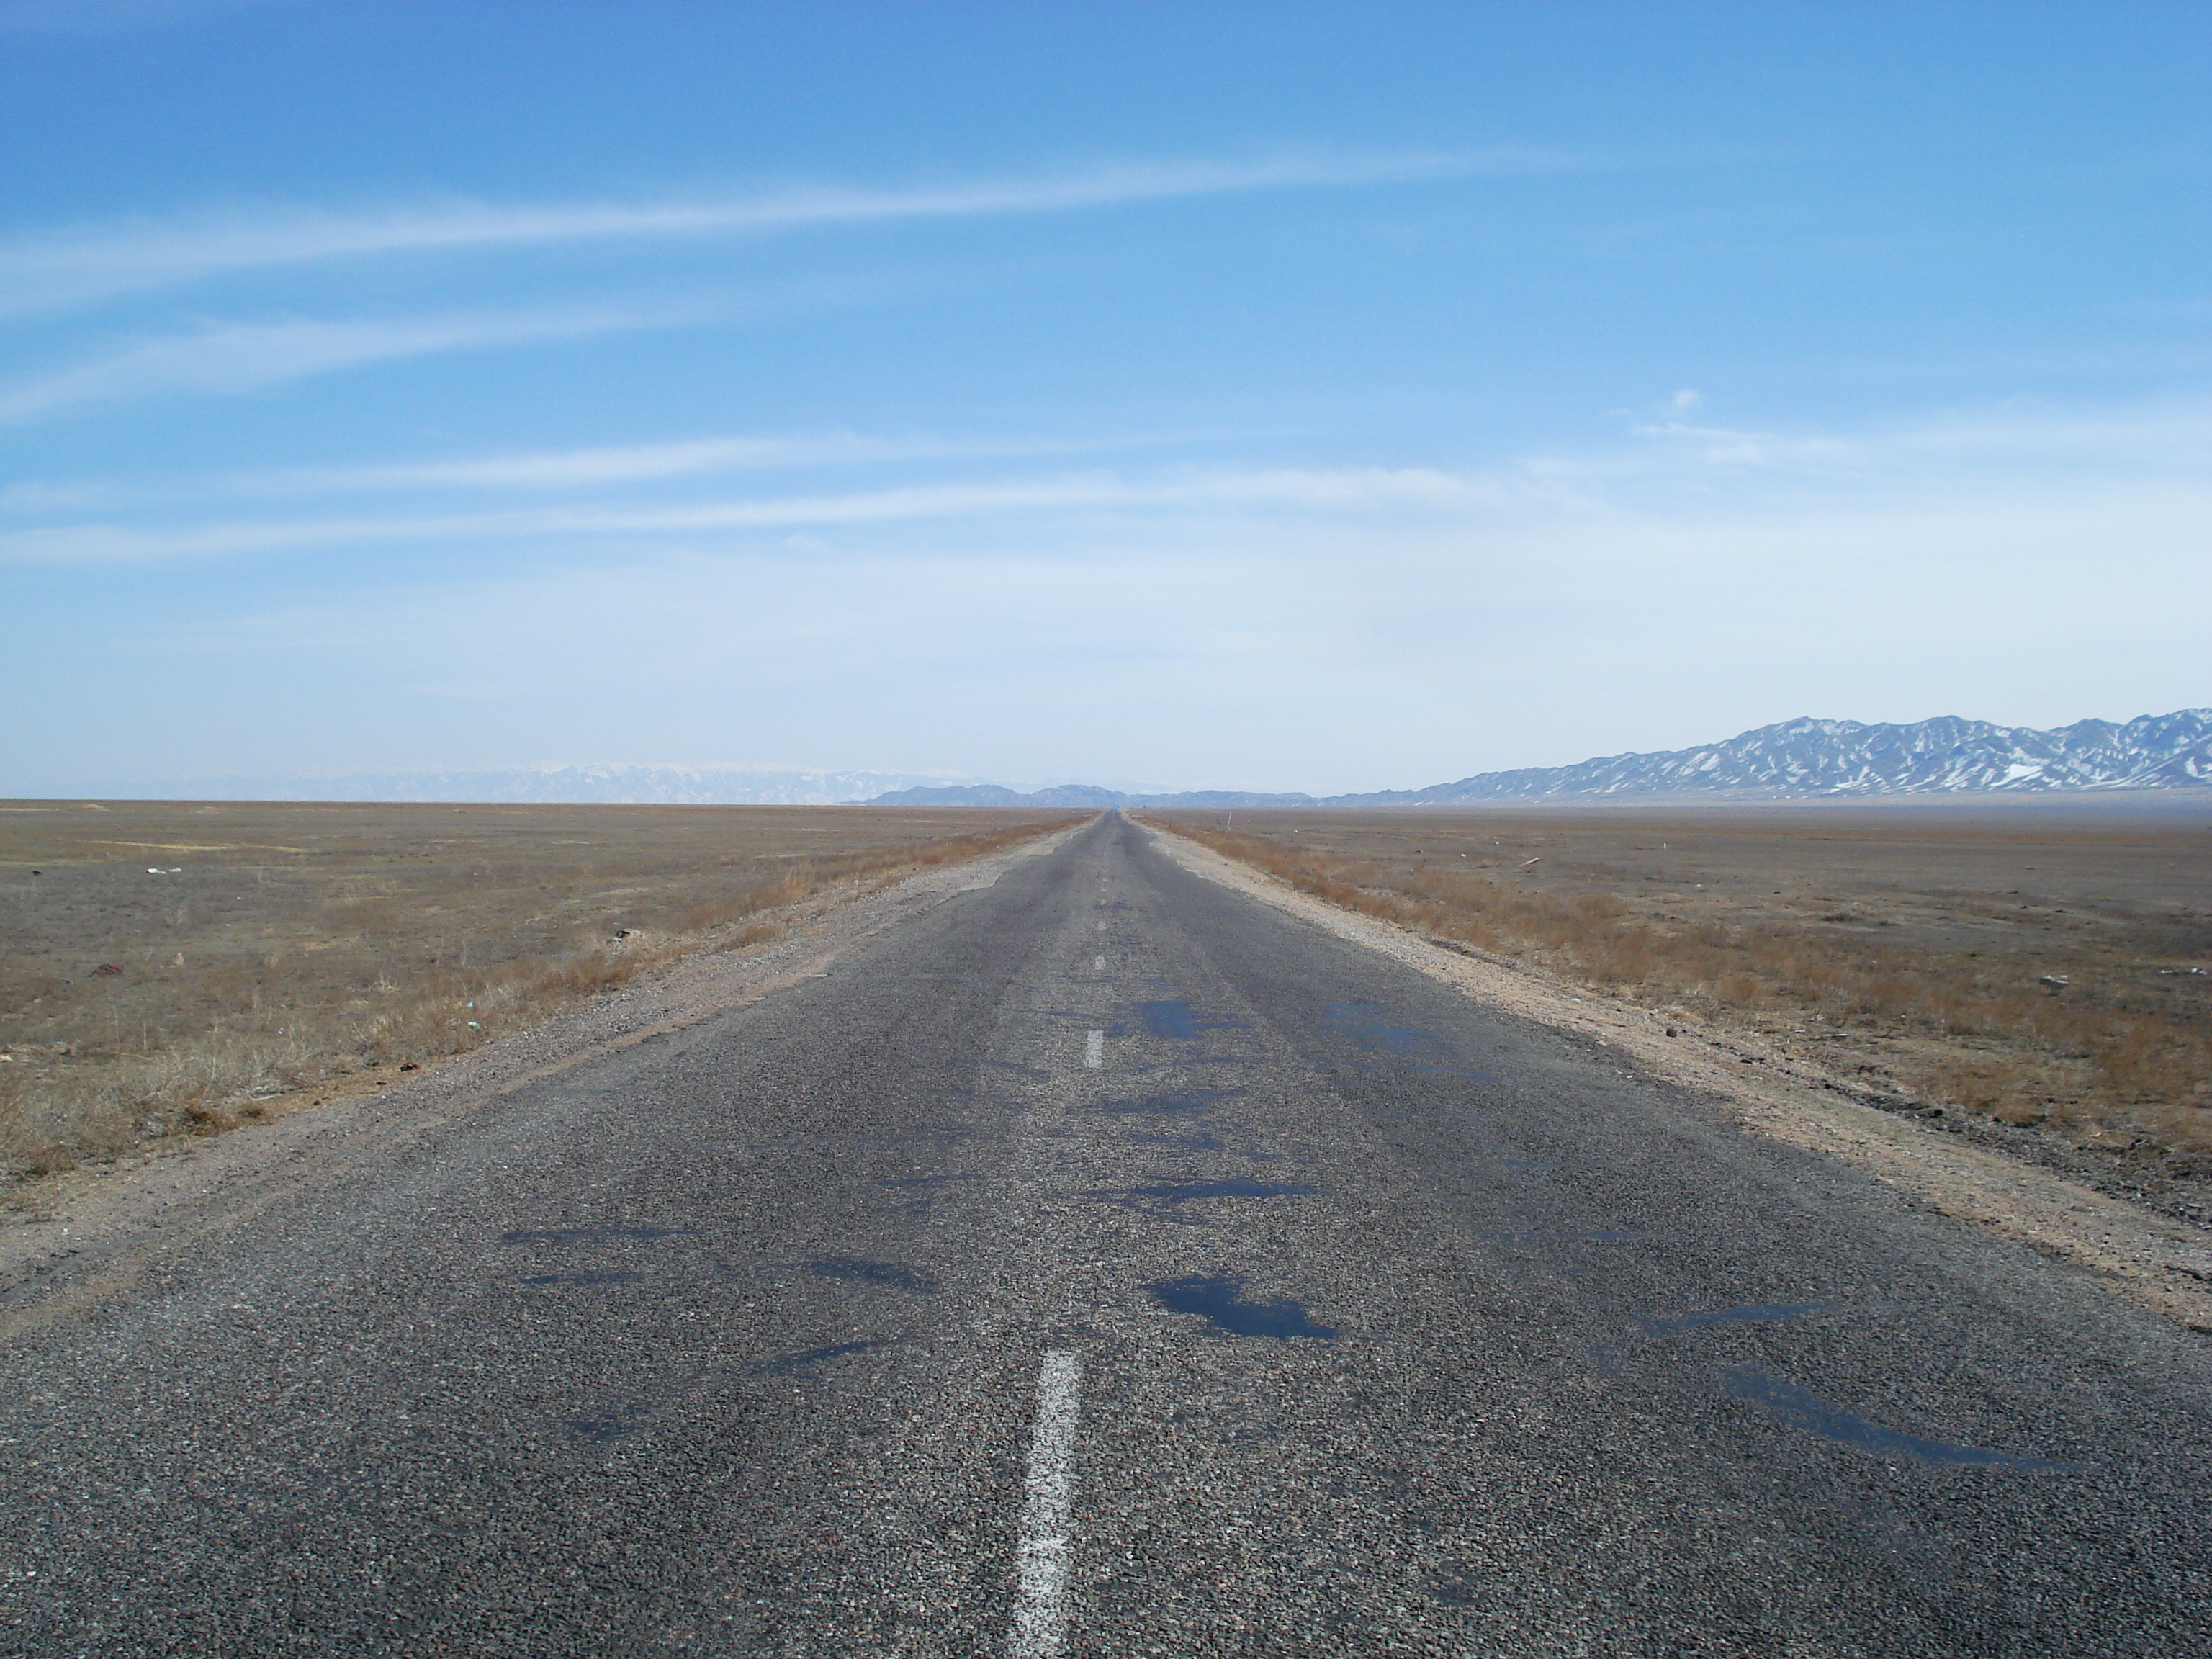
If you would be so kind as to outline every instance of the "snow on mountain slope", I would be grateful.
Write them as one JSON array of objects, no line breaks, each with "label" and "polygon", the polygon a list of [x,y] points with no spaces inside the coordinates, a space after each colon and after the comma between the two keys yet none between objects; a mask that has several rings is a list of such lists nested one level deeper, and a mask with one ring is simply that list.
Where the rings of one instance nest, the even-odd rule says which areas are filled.
[{"label": "snow on mountain slope", "polygon": [[1601,757],[1566,767],[1484,774],[1425,789],[1340,800],[1400,804],[1686,793],[1755,793],[1776,796],[1884,794],[1930,792],[2097,790],[2212,787],[2212,708],[2200,708],[2116,723],[2089,719],[2053,730],[2005,726],[1947,716],[1905,726],[1802,718],[1748,731],[1726,741],[1681,750]]}]

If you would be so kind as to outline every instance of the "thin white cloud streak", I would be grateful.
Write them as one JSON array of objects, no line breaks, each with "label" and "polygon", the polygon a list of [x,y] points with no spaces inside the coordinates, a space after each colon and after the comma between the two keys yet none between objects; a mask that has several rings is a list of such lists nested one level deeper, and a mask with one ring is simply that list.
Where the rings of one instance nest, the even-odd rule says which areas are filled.
[{"label": "thin white cloud streak", "polygon": [[1135,482],[1103,472],[1008,483],[934,485],[843,494],[635,509],[580,507],[403,518],[365,518],[222,524],[177,532],[149,532],[108,525],[46,527],[0,535],[0,561],[74,563],[125,562],[232,556],[373,542],[421,542],[461,538],[675,535],[999,517],[1025,514],[1141,511],[1169,507],[1235,508],[1291,512],[1464,511],[1504,495],[1490,482],[1427,469],[1366,469],[1218,472]]},{"label": "thin white cloud streak", "polygon": [[233,272],[331,259],[547,245],[781,232],[819,226],[1056,212],[1178,198],[1298,187],[1382,184],[1431,178],[1565,171],[1606,163],[1539,149],[1503,149],[1470,153],[1344,158],[1285,157],[1253,161],[1194,161],[1115,165],[1056,177],[980,181],[905,190],[819,186],[704,200],[507,206],[467,201],[352,212],[302,209],[77,227],[20,236],[0,245],[0,313],[67,307]]},{"label": "thin white cloud streak", "polygon": [[90,511],[211,497],[258,498],[422,490],[545,492],[745,471],[793,471],[914,462],[1066,456],[1150,448],[1237,435],[1212,433],[1073,438],[1006,439],[914,435],[886,437],[836,432],[787,437],[712,437],[659,443],[471,457],[459,460],[266,471],[148,483],[94,479],[22,482],[0,488],[0,513],[46,514]]},{"label": "thin white cloud streak", "polygon": [[398,319],[343,321],[298,319],[270,324],[219,324],[182,334],[145,339],[94,360],[0,386],[0,422],[21,422],[76,407],[176,392],[237,395],[342,368],[433,354],[665,325],[696,319],[697,313],[557,309],[501,314],[469,313]]},{"label": "thin white cloud streak", "polygon": [[[2124,489],[2148,503],[2202,502],[2212,438],[2212,404],[2185,403],[2100,411],[1975,412],[1869,434],[1779,435],[1674,424],[1640,428],[1645,441],[1579,457],[1530,459],[1487,471],[1376,467],[1185,470],[1137,477],[1103,471],[1020,480],[933,483],[844,493],[622,507],[577,502],[530,509],[237,521],[155,529],[109,522],[52,526],[0,534],[0,559],[19,562],[112,563],[217,558],[350,544],[564,538],[653,538],[933,520],[1001,521],[1024,515],[1142,513],[1312,514],[1384,524],[1415,517],[1508,520],[1745,520],[1816,509],[1863,516],[1875,507],[1920,514],[1948,503],[1997,514],[2013,500],[2102,502]],[[385,478],[392,485],[562,486],[666,478],[752,460],[786,465],[799,457],[887,455],[898,441],[715,440],[327,474],[327,478]]]},{"label": "thin white cloud streak", "polygon": [[829,467],[896,462],[1064,455],[1177,442],[1175,437],[1012,440],[918,436],[884,438],[846,432],[793,437],[720,437],[659,443],[482,457],[454,461],[313,470],[246,475],[223,481],[231,493],[268,495],[379,491],[412,489],[471,489],[543,491],[736,471]]}]

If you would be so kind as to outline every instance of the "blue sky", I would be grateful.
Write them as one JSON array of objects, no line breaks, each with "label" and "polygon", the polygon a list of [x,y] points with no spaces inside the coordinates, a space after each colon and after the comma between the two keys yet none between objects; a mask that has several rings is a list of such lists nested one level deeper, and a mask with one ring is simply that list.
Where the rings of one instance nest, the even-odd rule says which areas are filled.
[{"label": "blue sky", "polygon": [[0,0],[0,561],[9,595],[0,793],[71,793],[167,778],[617,761],[700,761],[1320,790],[1418,786],[1489,769],[1690,744],[1796,714],[1900,720],[1950,713],[2038,726],[2212,702],[2212,12],[2199,5],[750,5]]}]

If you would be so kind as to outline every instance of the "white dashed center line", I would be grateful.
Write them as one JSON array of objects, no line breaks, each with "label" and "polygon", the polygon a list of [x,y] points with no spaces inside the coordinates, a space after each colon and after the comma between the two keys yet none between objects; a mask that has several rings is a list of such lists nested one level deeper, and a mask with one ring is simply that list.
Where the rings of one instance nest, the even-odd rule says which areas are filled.
[{"label": "white dashed center line", "polygon": [[1107,922],[1102,918],[1097,924],[1097,931],[1101,933],[1106,932]]},{"label": "white dashed center line", "polygon": [[1101,955],[1094,957],[1094,969],[1098,971],[1103,971],[1105,967],[1105,958]]},{"label": "white dashed center line", "polygon": [[1037,1411],[1028,1466],[1025,1501],[1018,1552],[1018,1592],[1007,1650],[1012,1659],[1051,1659],[1063,1650],[1066,1612],[1066,1599],[1071,1546],[1068,1533],[1072,1498],[1071,1461],[1079,1407],[1080,1364],[1077,1355],[1069,1350],[1047,1352],[1039,1377]]},{"label": "white dashed center line", "polygon": [[1085,1064],[1087,1068],[1096,1069],[1103,1066],[1104,1034],[1103,1030],[1094,1030],[1087,1032],[1085,1058]]}]

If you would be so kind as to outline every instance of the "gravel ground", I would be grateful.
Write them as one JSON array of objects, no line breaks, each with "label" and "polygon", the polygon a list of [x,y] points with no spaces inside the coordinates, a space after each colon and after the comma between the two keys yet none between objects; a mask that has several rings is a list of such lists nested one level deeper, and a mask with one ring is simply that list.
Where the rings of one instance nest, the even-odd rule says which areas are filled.
[{"label": "gravel ground", "polygon": [[[552,1035],[493,1075],[449,1074],[183,1211],[165,1248],[109,1246],[17,1286],[5,1364],[7,1501],[0,1506],[0,1644],[25,1654],[1066,1654],[2183,1655],[2207,1652],[2208,1351],[2203,1339],[2018,1240],[1962,1224],[1845,1158],[1746,1129],[1744,1110],[1655,1073],[1608,1040],[1502,1012],[1368,945],[1195,874],[1114,816],[882,926],[852,916],[735,1006],[608,1004],[595,1047]],[[1040,1376],[1062,1378],[1069,1432],[1040,1431]]]}]

